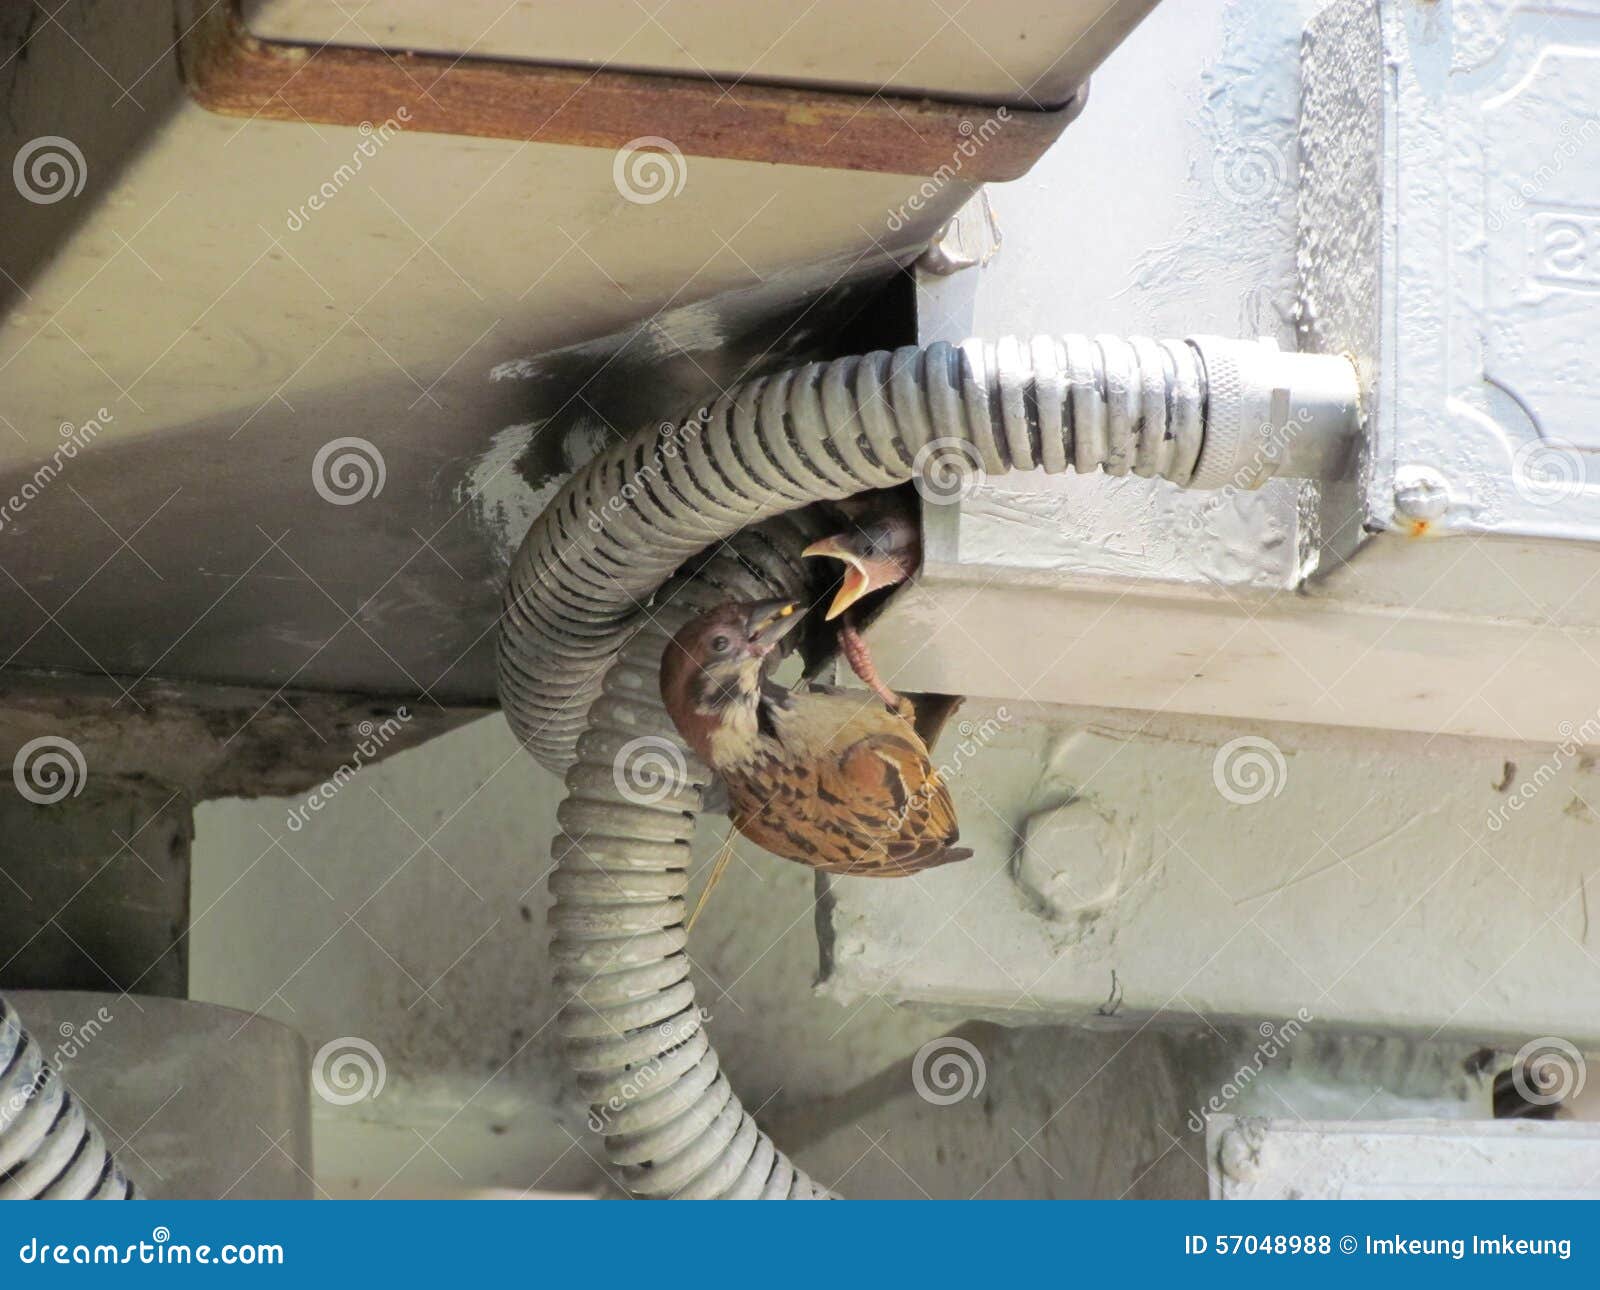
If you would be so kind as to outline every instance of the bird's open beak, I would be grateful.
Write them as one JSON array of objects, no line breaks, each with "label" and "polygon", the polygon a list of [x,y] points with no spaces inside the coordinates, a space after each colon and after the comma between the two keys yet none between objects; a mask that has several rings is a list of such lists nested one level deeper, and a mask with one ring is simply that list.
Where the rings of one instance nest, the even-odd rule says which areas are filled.
[{"label": "bird's open beak", "polygon": [[837,536],[820,540],[809,545],[801,554],[806,557],[827,557],[839,560],[846,565],[842,586],[836,594],[825,616],[826,621],[832,621],[870,590],[870,580],[860,557],[852,551]]},{"label": "bird's open beak", "polygon": [[750,643],[764,653],[770,653],[786,635],[796,627],[805,614],[796,601],[788,599],[775,599],[756,603],[748,609],[746,634]]}]

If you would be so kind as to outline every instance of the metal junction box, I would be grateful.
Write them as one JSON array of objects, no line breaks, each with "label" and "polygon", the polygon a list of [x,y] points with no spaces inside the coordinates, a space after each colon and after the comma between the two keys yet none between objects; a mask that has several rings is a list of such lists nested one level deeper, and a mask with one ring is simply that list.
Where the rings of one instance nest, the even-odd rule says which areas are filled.
[{"label": "metal junction box", "polygon": [[[1553,744],[1595,713],[1586,695],[1600,651],[1600,487],[1600,360],[1600,0],[1545,7],[1492,0],[1356,0],[1259,6],[1219,3],[1161,8],[1106,68],[1096,106],[1024,182],[992,191],[1005,244],[989,263],[919,291],[919,340],[1076,331],[1270,337],[1282,347],[1350,355],[1362,373],[1364,446],[1341,480],[1187,493],[1158,481],[1068,474],[994,477],[924,510],[925,560],[917,591],[890,606],[872,640],[903,686],[1015,700]],[[1119,174],[1115,202],[1082,201],[1084,174]],[[1008,641],[1033,631],[1050,646],[1015,658]],[[929,649],[928,631],[950,617],[962,627]],[[1121,165],[1132,142],[1143,161],[1133,172]],[[1174,72],[1176,49],[1193,67]]]},{"label": "metal junction box", "polygon": [[1304,41],[1300,187],[1302,344],[1357,354],[1370,375],[1370,461],[1363,483],[1369,525],[1405,529],[1593,539],[1600,537],[1600,57],[1600,4],[1585,0],[1548,4],[1343,0],[1310,24]]}]

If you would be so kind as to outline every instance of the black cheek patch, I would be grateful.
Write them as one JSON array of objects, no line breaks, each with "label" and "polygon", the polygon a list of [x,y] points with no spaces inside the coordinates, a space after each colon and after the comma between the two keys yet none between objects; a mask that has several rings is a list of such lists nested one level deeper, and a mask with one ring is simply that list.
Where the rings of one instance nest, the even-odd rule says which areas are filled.
[{"label": "black cheek patch", "polygon": [[738,676],[723,678],[715,677],[702,670],[697,679],[696,687],[697,703],[705,711],[716,713],[748,701],[750,694]]},{"label": "black cheek patch", "polygon": [[757,725],[759,733],[778,742],[779,737],[774,714],[774,705],[764,696],[757,706]]}]

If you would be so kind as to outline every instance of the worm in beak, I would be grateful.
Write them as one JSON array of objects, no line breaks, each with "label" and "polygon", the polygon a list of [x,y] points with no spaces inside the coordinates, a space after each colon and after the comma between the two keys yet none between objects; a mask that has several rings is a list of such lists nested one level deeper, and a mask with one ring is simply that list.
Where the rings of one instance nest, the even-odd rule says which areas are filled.
[{"label": "worm in beak", "polygon": [[795,601],[786,598],[757,602],[749,607],[746,618],[746,634],[752,651],[764,656],[771,653],[789,632],[795,628],[804,616],[804,612]]}]

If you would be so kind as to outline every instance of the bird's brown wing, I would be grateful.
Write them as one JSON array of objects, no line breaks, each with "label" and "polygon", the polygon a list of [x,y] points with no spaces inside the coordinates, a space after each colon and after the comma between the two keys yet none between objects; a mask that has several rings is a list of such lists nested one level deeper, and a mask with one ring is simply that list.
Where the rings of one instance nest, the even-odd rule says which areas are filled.
[{"label": "bird's brown wing", "polygon": [[867,844],[850,865],[840,871],[865,876],[900,876],[971,856],[970,850],[953,848],[959,837],[954,804],[919,740],[890,734],[865,737],[845,749],[834,766],[824,764],[819,773],[819,797],[824,800],[832,779],[842,786],[847,810]]},{"label": "bird's brown wing", "polygon": [[870,733],[828,756],[805,762],[770,761],[749,778],[730,779],[734,821],[741,832],[769,850],[827,872],[886,877],[902,876],[971,856],[970,850],[953,847],[959,836],[953,802],[920,743],[907,727],[905,734],[892,730]]}]

